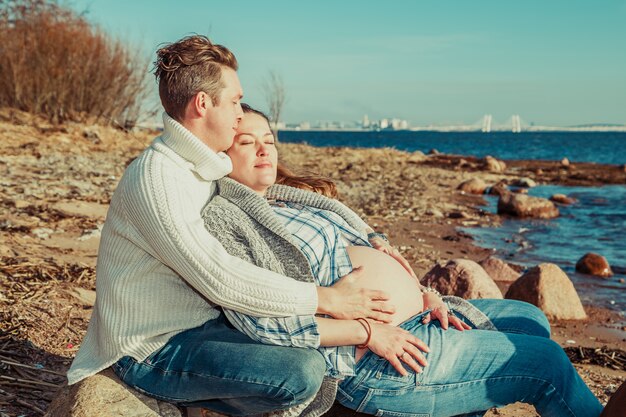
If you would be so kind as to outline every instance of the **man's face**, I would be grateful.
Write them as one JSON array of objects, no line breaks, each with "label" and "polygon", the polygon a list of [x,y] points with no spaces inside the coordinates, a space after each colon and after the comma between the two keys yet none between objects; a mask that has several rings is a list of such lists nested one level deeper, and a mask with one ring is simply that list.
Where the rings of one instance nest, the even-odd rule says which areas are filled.
[{"label": "man's face", "polygon": [[216,106],[210,103],[204,116],[205,137],[208,145],[216,152],[226,151],[232,145],[238,124],[243,115],[240,102],[243,95],[242,89],[236,72],[230,68],[224,67],[222,70],[222,80],[224,87],[220,93],[219,102]]}]

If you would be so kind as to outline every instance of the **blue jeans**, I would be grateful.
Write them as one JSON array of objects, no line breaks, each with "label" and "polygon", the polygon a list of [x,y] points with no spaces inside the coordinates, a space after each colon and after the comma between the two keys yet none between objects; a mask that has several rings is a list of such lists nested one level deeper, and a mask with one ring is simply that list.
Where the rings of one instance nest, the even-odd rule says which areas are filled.
[{"label": "blue jeans", "polygon": [[305,401],[315,395],[320,387],[326,366],[323,357],[317,350],[282,347],[266,345],[255,342],[232,327],[221,314],[219,318],[207,322],[202,326],[182,332],[170,339],[166,345],[141,362],[126,356],[113,365],[114,372],[127,384],[151,397],[185,407],[201,407],[232,415],[247,415],[287,408]]},{"label": "blue jeans", "polygon": [[498,331],[472,330],[461,332],[453,329],[443,330],[437,320],[423,326],[419,317],[401,325],[425,342],[431,350],[427,355],[429,363],[422,373],[417,374],[408,369],[409,375],[404,378],[385,360],[369,352],[357,364],[357,375],[342,381],[337,398],[344,406],[361,412],[378,416],[409,417],[447,417],[461,415],[478,415],[492,407],[502,406],[519,401],[533,404],[541,416],[597,417],[602,412],[602,406],[579,376],[561,347],[549,338],[549,325],[542,312],[531,304],[510,300],[470,300],[491,319]]}]

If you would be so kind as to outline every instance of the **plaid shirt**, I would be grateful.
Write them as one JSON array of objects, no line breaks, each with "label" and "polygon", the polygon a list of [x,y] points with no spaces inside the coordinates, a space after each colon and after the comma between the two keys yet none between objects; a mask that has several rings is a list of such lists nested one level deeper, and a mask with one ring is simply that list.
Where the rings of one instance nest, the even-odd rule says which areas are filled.
[{"label": "plaid shirt", "polygon": [[[346,249],[348,245],[370,246],[366,236],[353,229],[343,218],[336,213],[291,202],[271,202],[276,215],[283,220],[285,227],[299,243],[299,247],[308,260],[318,286],[331,286],[341,277],[352,271],[352,265]],[[355,359],[355,346],[319,347],[319,335],[314,316],[296,316],[277,318],[266,318],[250,316],[230,310],[225,310],[225,313],[233,325],[253,339],[266,343],[287,346],[318,348],[324,356],[327,366],[327,375],[340,379],[354,375]]]}]

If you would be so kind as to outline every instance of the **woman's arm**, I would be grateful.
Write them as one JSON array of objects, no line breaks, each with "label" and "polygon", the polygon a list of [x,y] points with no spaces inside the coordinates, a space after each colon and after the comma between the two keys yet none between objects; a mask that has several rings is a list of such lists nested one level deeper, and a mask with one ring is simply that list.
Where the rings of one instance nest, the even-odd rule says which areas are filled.
[{"label": "woman's arm", "polygon": [[429,348],[425,343],[404,329],[386,324],[370,322],[368,327],[355,320],[338,320],[323,318],[316,318],[320,335],[321,346],[333,346],[360,345],[369,340],[367,347],[374,353],[388,360],[401,375],[405,376],[407,372],[401,363],[403,362],[418,373],[423,372],[420,366],[427,366],[428,363],[422,352],[428,352]]},{"label": "woman's arm", "polygon": [[225,313],[230,322],[239,330],[254,340],[267,344],[296,347],[308,348],[361,345],[369,339],[368,348],[378,355],[388,360],[400,374],[406,375],[406,371],[401,363],[402,361],[417,372],[423,371],[417,363],[427,367],[427,362],[421,351],[429,352],[427,345],[404,329],[386,324],[368,321],[369,326],[365,326],[355,320],[340,320],[311,316],[296,316],[281,318],[264,318],[249,316],[232,310],[224,309]]}]

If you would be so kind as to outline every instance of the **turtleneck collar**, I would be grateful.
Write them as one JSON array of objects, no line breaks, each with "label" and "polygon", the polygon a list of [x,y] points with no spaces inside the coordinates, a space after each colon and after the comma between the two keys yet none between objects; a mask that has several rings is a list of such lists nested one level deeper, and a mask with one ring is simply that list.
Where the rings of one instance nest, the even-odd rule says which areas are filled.
[{"label": "turtleneck collar", "polygon": [[163,117],[164,130],[161,136],[163,143],[177,154],[192,164],[196,173],[204,179],[210,181],[216,180],[229,174],[232,170],[232,164],[230,159],[224,152],[216,153],[198,138],[182,125],[164,112]]}]

